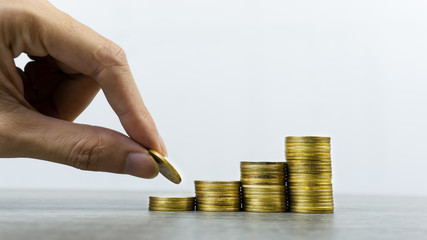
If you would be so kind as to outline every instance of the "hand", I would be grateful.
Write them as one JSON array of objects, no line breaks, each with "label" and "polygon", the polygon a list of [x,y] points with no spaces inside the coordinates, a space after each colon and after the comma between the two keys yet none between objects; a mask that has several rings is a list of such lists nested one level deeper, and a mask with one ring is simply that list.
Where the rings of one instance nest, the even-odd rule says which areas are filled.
[{"label": "hand", "polygon": [[[0,157],[26,157],[42,159],[69,165],[83,170],[102,171],[127,174],[147,178],[155,177],[158,173],[158,166],[146,149],[150,148],[167,155],[165,146],[148,111],[145,107],[131,73],[125,54],[121,48],[57,9],[46,0],[0,0]],[[125,130],[130,137],[109,129],[86,125],[71,123],[83,111],[96,95],[101,87],[109,103],[119,118]],[[24,71],[16,68],[13,59],[23,53],[27,54],[34,60],[27,64]]]}]

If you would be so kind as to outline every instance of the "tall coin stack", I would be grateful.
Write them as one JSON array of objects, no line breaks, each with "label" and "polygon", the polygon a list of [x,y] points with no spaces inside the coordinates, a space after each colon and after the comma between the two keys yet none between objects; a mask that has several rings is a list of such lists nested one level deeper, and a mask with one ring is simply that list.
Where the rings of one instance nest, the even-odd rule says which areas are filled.
[{"label": "tall coin stack", "polygon": [[224,212],[229,212],[240,211],[241,209],[240,181],[195,181],[196,201],[196,207],[197,211]]},{"label": "tall coin stack", "polygon": [[244,161],[240,163],[241,171],[241,175],[243,207],[244,211],[259,212],[283,212],[287,211],[287,205],[285,179],[286,175],[285,167],[286,163],[284,162],[248,162]]},{"label": "tall coin stack", "polygon": [[301,213],[333,213],[334,209],[332,183],[331,152],[330,137],[316,137],[308,136],[306,137],[286,137],[285,141],[286,149],[286,154],[288,174],[288,185],[290,211]]},{"label": "tall coin stack", "polygon": [[158,197],[150,196],[149,199],[149,210],[154,211],[194,211],[195,205],[195,197]]}]

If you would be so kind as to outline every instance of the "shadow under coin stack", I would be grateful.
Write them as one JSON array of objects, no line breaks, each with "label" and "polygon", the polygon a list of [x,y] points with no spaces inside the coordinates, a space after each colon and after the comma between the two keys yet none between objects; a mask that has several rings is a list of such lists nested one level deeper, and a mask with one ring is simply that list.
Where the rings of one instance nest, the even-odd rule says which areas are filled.
[{"label": "shadow under coin stack", "polygon": [[288,174],[288,179],[289,203],[291,212],[306,213],[333,213],[334,209],[332,183],[331,155],[330,152],[331,146],[329,137],[286,137],[285,141],[286,149],[286,154]]},{"label": "shadow under coin stack", "polygon": [[149,210],[154,211],[194,211],[195,205],[195,197],[156,197],[150,196],[149,199]]},{"label": "shadow under coin stack", "polygon": [[286,175],[285,166],[286,162],[248,162],[244,161],[240,163],[241,171],[241,175],[243,207],[244,211],[257,212],[287,212],[287,207],[286,191],[285,180]]},{"label": "shadow under coin stack", "polygon": [[224,212],[231,212],[240,211],[241,207],[240,182],[238,181],[195,181],[196,201],[196,207],[197,211]]}]

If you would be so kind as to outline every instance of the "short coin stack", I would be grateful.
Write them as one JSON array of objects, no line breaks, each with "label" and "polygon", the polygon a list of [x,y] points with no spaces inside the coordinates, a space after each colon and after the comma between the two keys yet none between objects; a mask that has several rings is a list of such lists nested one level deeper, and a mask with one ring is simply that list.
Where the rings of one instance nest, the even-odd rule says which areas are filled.
[{"label": "short coin stack", "polygon": [[241,171],[242,194],[243,202],[243,208],[245,211],[258,212],[285,212],[287,209],[286,188],[285,183],[286,174],[285,167],[286,162],[248,162],[244,161],[240,163]]},{"label": "short coin stack", "polygon": [[241,211],[240,181],[195,181],[196,201],[196,207],[197,211],[225,212]]},{"label": "short coin stack", "polygon": [[330,151],[331,147],[329,137],[286,137],[285,141],[286,149],[286,154],[288,173],[288,185],[290,209],[292,212],[307,213],[333,213],[334,209],[332,185],[331,180],[332,180],[331,157]]},{"label": "short coin stack", "polygon": [[195,205],[195,197],[156,197],[150,196],[149,199],[149,210],[154,211],[194,211]]}]

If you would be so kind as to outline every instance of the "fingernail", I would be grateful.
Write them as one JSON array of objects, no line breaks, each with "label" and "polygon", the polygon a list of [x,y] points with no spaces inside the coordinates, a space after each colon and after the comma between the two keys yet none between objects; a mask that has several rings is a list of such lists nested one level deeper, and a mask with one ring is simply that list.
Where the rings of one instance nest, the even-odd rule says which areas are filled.
[{"label": "fingernail", "polygon": [[133,176],[144,178],[153,178],[157,176],[159,172],[158,164],[155,161],[147,151],[146,155],[145,153],[132,153],[128,154],[127,161],[127,165],[125,171],[125,173]]},{"label": "fingernail", "polygon": [[160,142],[163,153],[163,155],[167,157],[168,155],[167,149],[164,142],[163,138],[159,135]]}]

